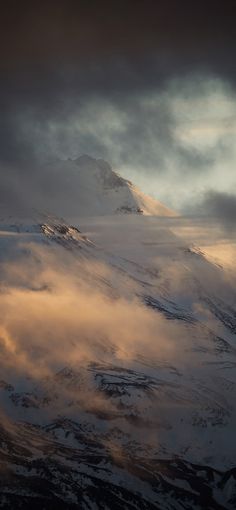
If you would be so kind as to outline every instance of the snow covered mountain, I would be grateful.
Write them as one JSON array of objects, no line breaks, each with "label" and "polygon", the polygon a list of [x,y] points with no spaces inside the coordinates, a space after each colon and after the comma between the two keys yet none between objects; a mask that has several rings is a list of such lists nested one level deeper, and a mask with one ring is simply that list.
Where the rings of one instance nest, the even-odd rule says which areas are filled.
[{"label": "snow covered mountain", "polygon": [[[95,216],[115,214],[128,214],[132,213],[136,214],[168,216],[173,216],[176,214],[167,207],[151,197],[146,195],[129,181],[123,178],[115,172],[107,162],[101,159],[95,159],[86,155],[84,155],[74,160],[69,159],[65,161],[58,160],[49,164],[43,168],[41,172],[51,176],[50,201],[48,205],[48,209],[60,215],[77,217],[84,216]],[[45,192],[44,194],[44,208],[45,206]],[[58,197],[60,202],[58,207]]]},{"label": "snow covered mountain", "polygon": [[204,253],[175,234],[172,227],[175,220],[136,215],[114,215],[97,218],[81,217],[81,221],[74,226],[53,215],[19,211],[11,214],[9,210],[0,214],[0,305],[2,313],[0,328],[0,508],[84,509],[151,509],[159,510],[198,509],[233,510],[236,505],[235,426],[236,358],[235,335],[236,327],[235,288],[223,268],[206,259]]}]

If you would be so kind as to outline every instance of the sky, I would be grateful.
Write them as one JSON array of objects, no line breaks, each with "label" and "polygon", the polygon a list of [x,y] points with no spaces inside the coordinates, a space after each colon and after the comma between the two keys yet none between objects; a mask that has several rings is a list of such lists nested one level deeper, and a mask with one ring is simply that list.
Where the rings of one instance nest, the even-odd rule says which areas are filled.
[{"label": "sky", "polygon": [[184,0],[107,2],[65,1],[45,2],[10,1],[1,7],[0,47],[1,103],[0,134],[0,197],[12,190],[12,200],[17,200],[17,185],[19,181],[28,183],[38,180],[39,163],[56,157],[73,158],[85,153],[108,160],[117,171],[137,184],[144,190],[180,212],[211,212],[225,216],[225,206],[232,224],[236,210],[235,186],[236,74],[234,62],[235,36],[233,1],[217,2],[210,1],[188,2]]}]

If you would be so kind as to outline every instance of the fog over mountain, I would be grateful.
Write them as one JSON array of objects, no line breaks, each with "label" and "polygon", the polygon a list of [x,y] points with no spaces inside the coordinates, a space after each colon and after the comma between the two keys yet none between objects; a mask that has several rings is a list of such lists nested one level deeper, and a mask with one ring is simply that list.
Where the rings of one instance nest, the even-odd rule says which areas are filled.
[{"label": "fog over mountain", "polygon": [[0,54],[0,310],[0,508],[4,510],[32,509],[93,510],[234,510],[236,506],[236,445],[234,440],[236,423],[236,350],[235,127],[236,112],[234,51],[235,43],[234,3],[159,1],[132,1],[90,3],[59,0],[55,2],[11,2],[1,7]]},{"label": "fog over mountain", "polygon": [[[200,508],[233,509],[235,505],[235,459],[234,436],[236,413],[233,396],[235,391],[235,264],[228,248],[236,249],[230,236],[227,252],[221,228],[214,218],[201,220],[183,218],[148,196],[113,171],[107,162],[86,156],[73,161],[54,161],[46,171],[53,179],[44,196],[44,205],[51,206],[52,214],[34,207],[22,200],[13,205],[2,201],[0,218],[1,328],[0,341],[1,465],[1,508],[31,508],[32,504],[46,508],[139,508]],[[68,221],[57,214],[60,207]]]}]

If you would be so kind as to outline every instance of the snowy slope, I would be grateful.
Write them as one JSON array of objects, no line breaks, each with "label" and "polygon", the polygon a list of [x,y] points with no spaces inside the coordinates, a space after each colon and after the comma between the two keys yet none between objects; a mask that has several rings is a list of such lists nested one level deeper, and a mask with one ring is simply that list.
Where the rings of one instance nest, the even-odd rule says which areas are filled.
[{"label": "snowy slope", "polygon": [[[235,400],[236,384],[236,351],[235,347],[236,313],[233,305],[235,296],[223,270],[210,262],[195,248],[190,247],[158,219],[136,216],[81,219],[81,225],[71,226],[61,219],[51,215],[27,212],[9,213],[2,211],[0,233],[1,308],[3,312],[1,324],[0,381],[1,424],[0,431],[0,508],[60,508],[155,509],[234,509],[236,502],[235,440],[236,412]],[[9,333],[4,344],[5,327]],[[15,343],[10,342],[11,334]],[[28,329],[33,319],[32,329]]]}]

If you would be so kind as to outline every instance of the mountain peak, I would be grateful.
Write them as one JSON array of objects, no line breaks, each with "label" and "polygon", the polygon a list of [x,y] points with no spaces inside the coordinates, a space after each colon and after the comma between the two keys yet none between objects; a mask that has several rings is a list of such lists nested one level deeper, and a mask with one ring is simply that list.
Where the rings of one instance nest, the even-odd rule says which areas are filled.
[{"label": "mountain peak", "polygon": [[82,216],[103,216],[117,214],[139,214],[155,216],[173,216],[175,213],[155,199],[145,194],[129,181],[114,171],[109,163],[101,158],[97,159],[86,154],[75,159],[61,160],[57,159],[40,166],[37,170],[38,179],[33,182],[25,182],[22,186],[23,193],[19,193],[19,208],[15,200],[11,200],[7,207],[9,214],[4,211],[3,217],[12,215],[19,218],[23,216],[32,218],[32,208],[34,207],[38,210],[46,210],[57,216],[61,216],[72,222]]},{"label": "mountain peak", "polygon": [[[86,154],[84,154],[73,160],[69,160],[64,171],[66,170],[67,178],[73,180],[72,185],[73,191],[78,197],[76,214],[84,216],[123,214],[140,214],[158,216],[175,216],[174,212],[153,198],[145,194],[129,181],[117,173],[108,162],[101,158],[97,159]],[[61,168],[63,172],[63,165]]]},{"label": "mountain peak", "polygon": [[69,158],[69,162],[70,161],[74,162],[79,165],[90,164],[96,164],[96,162],[97,160],[93,157],[87,154],[84,154],[74,159]]}]

